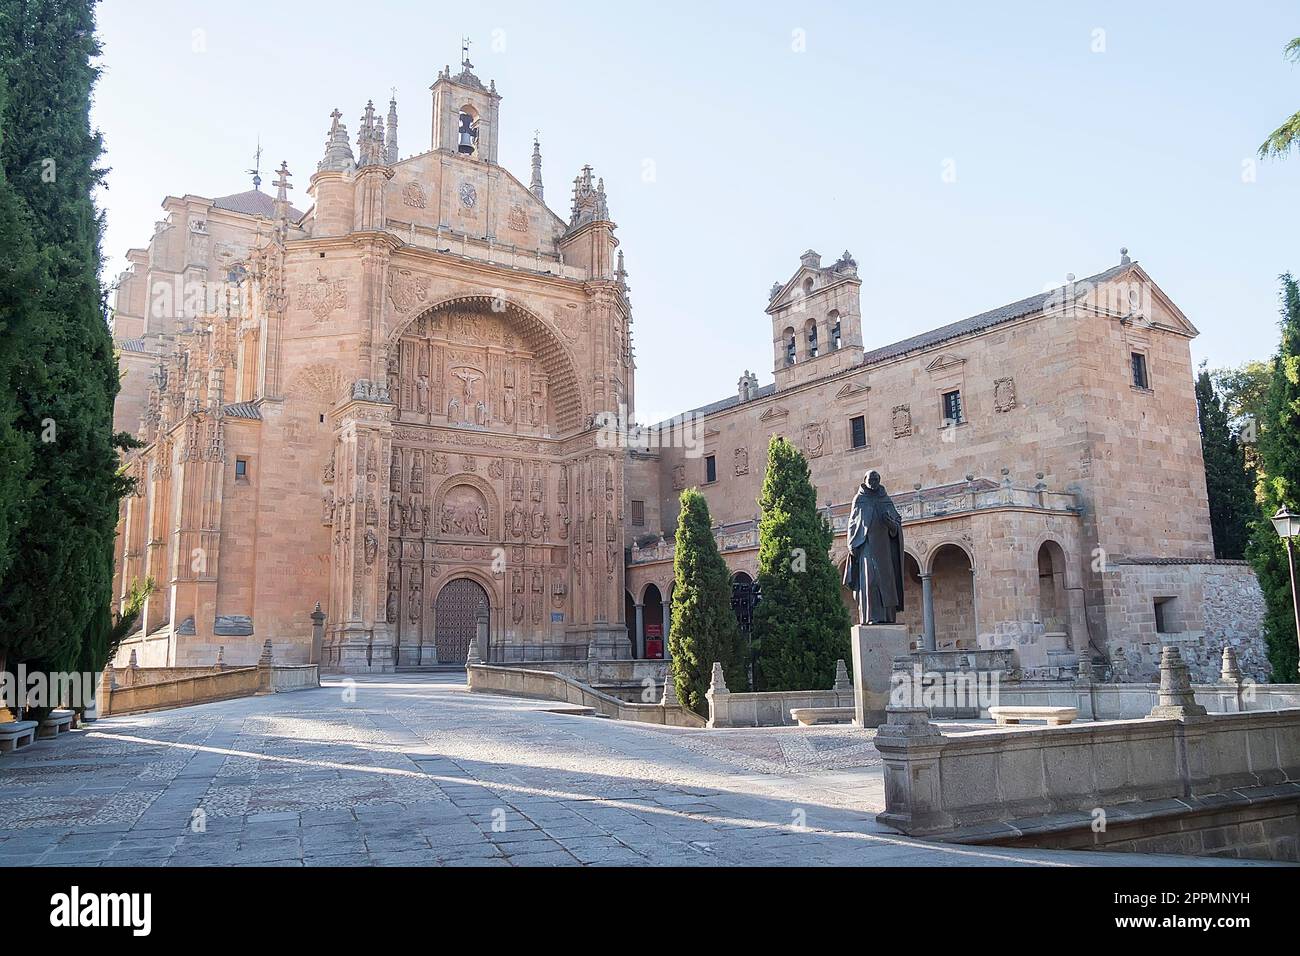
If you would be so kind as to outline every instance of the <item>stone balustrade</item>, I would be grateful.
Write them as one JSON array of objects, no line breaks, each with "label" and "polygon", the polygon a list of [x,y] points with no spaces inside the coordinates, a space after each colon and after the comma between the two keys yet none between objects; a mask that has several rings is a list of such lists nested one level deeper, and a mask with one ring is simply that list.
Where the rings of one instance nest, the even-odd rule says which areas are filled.
[{"label": "stone balustrade", "polygon": [[[988,479],[979,479],[959,485],[895,494],[893,499],[905,524],[1007,508],[1027,509],[1073,514],[1080,510],[1074,493],[1048,491],[1044,485],[1026,487],[1004,482],[999,484]],[[758,548],[758,518],[714,526],[712,530],[719,550],[724,552]],[[644,546],[632,545],[629,559],[632,566],[673,560],[675,543],[665,537]],[[850,506],[849,502],[820,509],[838,536],[847,530]]]},{"label": "stone balustrade", "polygon": [[586,269],[564,264],[558,255],[522,248],[507,242],[490,241],[450,229],[437,230],[398,220],[388,219],[387,230],[409,245],[462,256],[466,258],[528,272],[556,275],[564,278],[582,280],[587,278]]}]

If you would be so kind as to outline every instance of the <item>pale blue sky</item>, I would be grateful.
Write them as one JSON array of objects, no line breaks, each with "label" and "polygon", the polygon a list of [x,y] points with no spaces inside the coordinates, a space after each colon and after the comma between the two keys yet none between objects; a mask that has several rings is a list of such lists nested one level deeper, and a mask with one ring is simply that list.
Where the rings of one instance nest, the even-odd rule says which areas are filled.
[{"label": "pale blue sky", "polygon": [[[772,282],[789,278],[809,246],[832,260],[847,247],[861,264],[865,344],[879,346],[1031,294],[1073,272],[1081,277],[1110,266],[1125,244],[1201,330],[1192,353],[1216,366],[1269,356],[1276,344],[1277,274],[1300,269],[1295,212],[1300,202],[1300,159],[1258,164],[1256,182],[1243,182],[1243,165],[1267,134],[1300,106],[1300,69],[1282,60],[1282,46],[1300,31],[1294,3],[1151,2],[861,3],[792,2],[474,3],[460,16],[429,2],[103,0],[100,11],[104,72],[93,113],[107,143],[106,252],[114,276],[128,247],[146,243],[165,194],[221,195],[243,190],[260,133],[265,184],[282,158],[294,173],[299,208],[336,105],[352,131],[368,97],[386,105],[391,86],[398,89],[402,156],[429,148],[431,82],[469,34],[477,73],[503,93],[500,161],[527,182],[532,132],[541,128],[549,204],[567,219],[570,182],[585,162],[604,177],[634,287],[639,419],[651,421],[730,394],[745,367],[771,381],[771,330],[764,309]],[[804,52],[793,50],[796,29],[807,38]],[[957,181],[941,176],[949,159]]]}]

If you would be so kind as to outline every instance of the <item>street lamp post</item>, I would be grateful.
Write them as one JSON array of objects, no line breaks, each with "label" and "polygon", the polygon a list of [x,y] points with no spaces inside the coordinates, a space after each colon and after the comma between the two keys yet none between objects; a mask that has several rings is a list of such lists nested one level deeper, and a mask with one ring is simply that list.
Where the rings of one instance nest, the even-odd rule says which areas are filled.
[{"label": "street lamp post", "polygon": [[1300,643],[1300,593],[1297,593],[1295,564],[1293,548],[1293,538],[1300,536],[1300,515],[1283,506],[1271,519],[1275,529],[1286,545],[1287,554],[1293,600],[1293,609],[1296,625],[1298,645]]}]

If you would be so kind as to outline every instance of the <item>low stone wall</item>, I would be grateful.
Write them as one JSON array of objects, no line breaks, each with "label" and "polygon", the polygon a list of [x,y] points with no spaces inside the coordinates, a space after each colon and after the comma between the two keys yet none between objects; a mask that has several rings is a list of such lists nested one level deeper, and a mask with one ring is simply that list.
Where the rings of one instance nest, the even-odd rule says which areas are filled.
[{"label": "low stone wall", "polygon": [[[1005,682],[997,687],[997,704],[1009,706],[1068,706],[1078,708],[1079,720],[1118,720],[1144,718],[1157,703],[1158,684],[1115,683]],[[1281,710],[1300,707],[1300,684],[1241,684],[1220,683],[1193,685],[1197,702],[1213,713],[1231,713]],[[989,716],[985,708],[980,716]]]},{"label": "low stone wall", "polygon": [[479,693],[495,693],[526,698],[559,701],[591,708],[600,715],[615,719],[685,727],[703,727],[706,721],[698,715],[680,705],[648,704],[631,704],[596,690],[562,674],[512,666],[472,664],[466,668],[469,691]]},{"label": "low stone wall", "polygon": [[115,668],[114,677],[119,688],[137,687],[194,677],[209,675],[231,669],[218,666],[164,667],[126,667]]},{"label": "low stone wall", "polygon": [[876,819],[904,833],[966,843],[1101,847],[1161,843],[1168,852],[1209,853],[1300,860],[1300,709],[1267,712],[1103,722],[943,734],[919,712],[891,711],[889,722],[879,728],[875,744],[884,761],[886,810]]},{"label": "low stone wall", "polygon": [[320,686],[318,665],[312,664],[274,664],[271,669],[271,691],[277,693],[316,688]]},{"label": "low stone wall", "polygon": [[654,688],[654,699],[659,699],[667,671],[668,662],[663,660],[591,660],[576,661],[542,661],[523,663],[494,663],[493,666],[523,668],[560,674],[593,688]]},{"label": "low stone wall", "polygon": [[125,687],[104,688],[99,703],[100,716],[108,716],[143,712],[256,695],[262,685],[258,667],[237,668]]},{"label": "low stone wall", "polygon": [[729,693],[709,696],[711,717],[707,726],[716,728],[794,726],[798,723],[789,716],[792,708],[854,707],[854,695],[853,691],[812,690],[750,693]]},{"label": "low stone wall", "polygon": [[[129,668],[112,673],[112,688],[102,682],[98,700],[100,717],[194,705],[266,693],[288,692],[319,687],[318,665],[272,665],[268,667],[215,668],[171,668],[163,669]],[[155,679],[154,670],[197,672]],[[143,672],[147,679],[138,679]]]}]

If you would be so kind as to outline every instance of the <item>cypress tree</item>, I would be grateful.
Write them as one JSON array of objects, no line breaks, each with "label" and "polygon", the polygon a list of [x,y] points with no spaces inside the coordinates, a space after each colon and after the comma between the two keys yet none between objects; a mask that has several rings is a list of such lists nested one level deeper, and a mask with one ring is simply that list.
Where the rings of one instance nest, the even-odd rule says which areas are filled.
[{"label": "cypress tree", "polygon": [[1294,511],[1300,510],[1300,289],[1290,274],[1282,275],[1281,343],[1272,363],[1272,373],[1265,410],[1259,426],[1257,457],[1258,477],[1256,492],[1261,509],[1254,522],[1247,555],[1255,569],[1268,606],[1263,628],[1274,682],[1295,682],[1297,677],[1297,642],[1290,575],[1285,547],[1269,519],[1283,505]]},{"label": "cypress tree", "polygon": [[680,495],[681,508],[676,531],[674,562],[675,585],[673,591],[669,645],[671,657],[669,678],[674,680],[680,703],[707,717],[707,693],[713,663],[722,663],[729,690],[747,690],[744,662],[740,650],[740,634],[735,614],[730,605],[731,591],[729,571],[717,548],[713,534],[707,501],[697,489],[687,488]]},{"label": "cypress tree", "polygon": [[7,92],[1,115],[0,167],[47,267],[34,277],[25,297],[32,312],[22,354],[9,360],[11,394],[18,404],[12,425],[31,443],[24,525],[10,546],[16,551],[0,585],[0,653],[46,662],[74,659],[83,640],[103,626],[103,614],[111,604],[112,546],[119,499],[129,486],[118,470],[117,448],[127,439],[112,433],[113,403],[119,383],[99,277],[101,221],[92,192],[102,182],[101,141],[89,123],[91,95],[98,71],[91,61],[98,54],[92,0],[0,0],[0,69]]},{"label": "cypress tree", "polygon": [[1253,489],[1242,446],[1230,427],[1228,415],[1213,385],[1209,372],[1202,367],[1195,384],[1210,516],[1216,558],[1239,559],[1244,557],[1249,534],[1249,525],[1256,512]]},{"label": "cypress tree", "polygon": [[770,441],[767,467],[760,497],[758,583],[763,597],[754,612],[753,631],[758,650],[758,685],[761,690],[829,689],[834,682],[836,659],[850,659],[850,614],[841,599],[840,577],[829,555],[834,532],[817,508],[816,490],[811,483],[808,462],[800,451],[779,435]]},{"label": "cypress tree", "polygon": [[[16,381],[24,355],[30,352],[35,311],[29,292],[42,283],[46,261],[36,248],[22,204],[0,166],[0,284],[0,584],[4,581],[15,554],[18,539],[27,519],[31,486],[30,473],[33,437],[17,425],[21,407],[16,391]],[[4,115],[8,94],[4,74],[0,71],[0,118]],[[0,671],[3,667],[3,636],[0,634]],[[0,149],[3,149],[4,128],[0,124]]]}]

